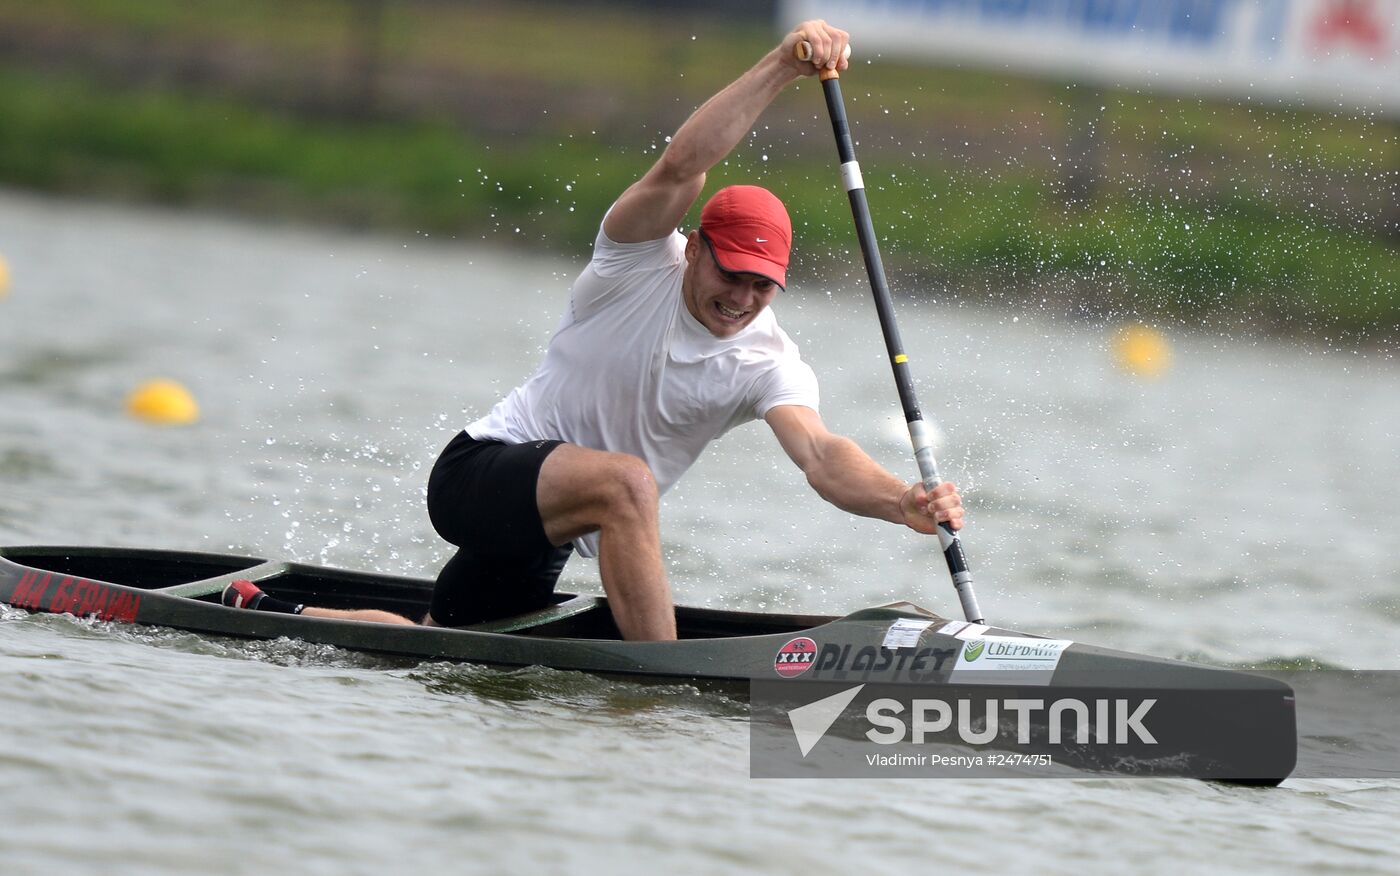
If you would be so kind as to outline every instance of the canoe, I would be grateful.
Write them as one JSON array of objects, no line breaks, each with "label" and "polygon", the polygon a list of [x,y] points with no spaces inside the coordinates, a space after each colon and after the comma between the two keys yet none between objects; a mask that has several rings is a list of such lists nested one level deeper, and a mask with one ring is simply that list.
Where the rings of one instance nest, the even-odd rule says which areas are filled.
[{"label": "canoe", "polygon": [[[433,584],[430,580],[231,555],[126,548],[29,546],[0,548],[0,602],[21,609],[255,639],[286,637],[349,649],[424,660],[465,662],[503,667],[542,666],[650,681],[679,682],[746,695],[816,682],[826,687],[859,684],[909,697],[955,699],[988,692],[1120,701],[1127,696],[1152,699],[1155,736],[1144,760],[1140,738],[1129,738],[1118,762],[1136,763],[1135,771],[1276,784],[1290,773],[1297,759],[1293,691],[1281,682],[1250,673],[1192,664],[951,620],[906,601],[870,608],[838,617],[677,607],[678,642],[621,641],[604,597],[559,592],[553,605],[527,614],[462,628],[435,628],[319,618],[224,607],[219,596],[230,581],[247,578],[281,599],[332,608],[377,608],[416,618],[427,611]],[[1093,745],[1080,745],[1089,762],[1101,762]],[[1122,736],[1125,716],[1112,717]],[[1198,761],[1183,768],[1182,753]]]}]

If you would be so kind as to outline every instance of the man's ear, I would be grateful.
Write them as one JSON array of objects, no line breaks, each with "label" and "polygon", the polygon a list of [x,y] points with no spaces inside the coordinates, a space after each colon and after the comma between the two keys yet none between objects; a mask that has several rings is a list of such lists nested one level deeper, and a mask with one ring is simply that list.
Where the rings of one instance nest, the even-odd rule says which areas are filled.
[{"label": "man's ear", "polygon": [[700,254],[700,250],[701,238],[698,230],[693,230],[688,233],[685,255],[686,259],[689,264],[694,264]]}]

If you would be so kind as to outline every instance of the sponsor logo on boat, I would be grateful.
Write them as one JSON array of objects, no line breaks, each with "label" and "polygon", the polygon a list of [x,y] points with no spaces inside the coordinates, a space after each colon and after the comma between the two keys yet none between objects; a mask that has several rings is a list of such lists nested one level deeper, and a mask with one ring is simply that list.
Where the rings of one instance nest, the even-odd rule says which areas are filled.
[{"label": "sponsor logo on boat", "polygon": [[1054,671],[1064,651],[1072,642],[1068,640],[1058,640],[996,636],[984,636],[964,642],[952,671],[1016,671],[1021,672]]},{"label": "sponsor logo on boat", "polygon": [[862,646],[825,644],[816,657],[815,673],[827,679],[843,680],[853,676],[867,680],[874,674],[887,674],[894,678],[906,675],[913,680],[928,679],[943,671],[948,660],[958,652],[953,648],[926,648],[891,650],[870,645]]},{"label": "sponsor logo on boat", "polygon": [[806,637],[799,637],[789,641],[779,649],[774,662],[774,669],[777,674],[785,678],[791,678],[803,674],[812,667],[817,650],[816,642]]},{"label": "sponsor logo on boat", "polygon": [[19,580],[9,601],[12,606],[25,610],[72,614],[81,617],[91,616],[103,621],[135,622],[141,599],[139,594],[80,578],[36,571],[26,571]]}]

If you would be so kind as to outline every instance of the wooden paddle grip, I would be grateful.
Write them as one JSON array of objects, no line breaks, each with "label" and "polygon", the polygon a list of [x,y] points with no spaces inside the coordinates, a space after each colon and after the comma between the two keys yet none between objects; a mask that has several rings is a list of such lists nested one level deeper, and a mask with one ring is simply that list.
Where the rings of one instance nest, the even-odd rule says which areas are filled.
[{"label": "wooden paddle grip", "polygon": [[[795,46],[794,55],[799,61],[809,61],[812,57],[812,48],[809,42],[802,40]],[[819,79],[823,81],[839,78],[839,73],[836,69],[823,67],[819,72]],[[851,53],[851,47],[849,43],[844,47],[843,60],[849,61]]]}]

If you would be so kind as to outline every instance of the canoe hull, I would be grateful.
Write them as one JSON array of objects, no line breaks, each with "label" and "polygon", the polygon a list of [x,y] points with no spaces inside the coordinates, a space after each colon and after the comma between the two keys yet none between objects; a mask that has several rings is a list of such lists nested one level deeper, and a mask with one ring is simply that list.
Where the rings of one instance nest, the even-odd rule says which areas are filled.
[{"label": "canoe hull", "polygon": [[[221,605],[218,597],[229,581],[246,577],[280,598],[336,608],[378,608],[417,618],[426,611],[433,584],[427,580],[217,554],[88,547],[0,547],[0,601],[22,609],[256,639],[288,638],[413,659],[455,661],[509,667],[537,665],[655,681],[680,682],[747,695],[752,684],[789,686],[793,691],[859,684],[912,696],[954,698],[1035,695],[1091,699],[1150,698],[1182,751],[1202,753],[1213,777],[1276,784],[1292,770],[1297,749],[1292,690],[1285,684],[1259,676],[950,621],[908,602],[867,609],[841,617],[737,612],[681,607],[676,610],[680,640],[671,643],[621,641],[604,598],[559,593],[559,604],[529,615],[460,629],[372,623],[232,609]],[[1146,751],[1160,760],[1165,748]],[[1103,752],[1089,745],[1086,758]]]}]

